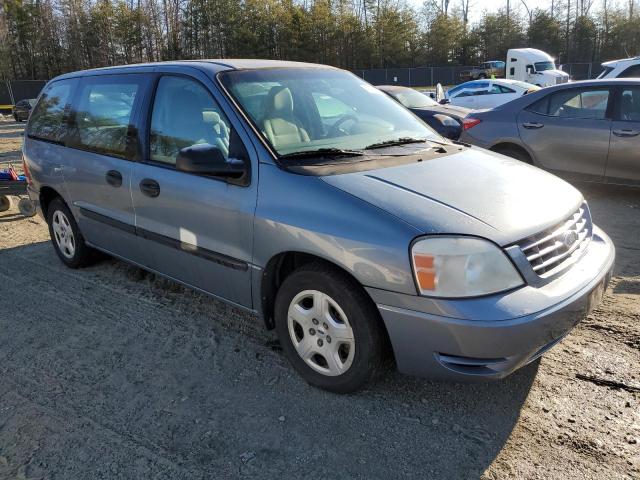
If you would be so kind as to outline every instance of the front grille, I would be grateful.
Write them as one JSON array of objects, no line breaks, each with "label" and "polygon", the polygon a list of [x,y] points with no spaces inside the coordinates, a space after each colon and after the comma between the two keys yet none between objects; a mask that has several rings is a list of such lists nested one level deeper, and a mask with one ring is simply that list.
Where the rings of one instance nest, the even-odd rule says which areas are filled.
[{"label": "front grille", "polygon": [[567,219],[559,224],[527,238],[517,243],[529,262],[535,273],[543,277],[552,274],[554,270],[562,268],[567,263],[573,261],[584,252],[592,236],[592,222],[588,206],[585,201],[576,212]]}]

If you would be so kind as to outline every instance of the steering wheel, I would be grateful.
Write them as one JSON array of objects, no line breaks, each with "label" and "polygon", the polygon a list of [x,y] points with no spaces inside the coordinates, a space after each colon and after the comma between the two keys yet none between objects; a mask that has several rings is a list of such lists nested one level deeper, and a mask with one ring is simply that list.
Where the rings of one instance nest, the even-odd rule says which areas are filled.
[{"label": "steering wheel", "polygon": [[333,124],[328,133],[329,137],[339,136],[340,134],[344,135],[348,135],[348,133],[339,127],[347,121],[351,120],[357,123],[360,120],[354,115],[350,114],[346,114],[342,116]]}]

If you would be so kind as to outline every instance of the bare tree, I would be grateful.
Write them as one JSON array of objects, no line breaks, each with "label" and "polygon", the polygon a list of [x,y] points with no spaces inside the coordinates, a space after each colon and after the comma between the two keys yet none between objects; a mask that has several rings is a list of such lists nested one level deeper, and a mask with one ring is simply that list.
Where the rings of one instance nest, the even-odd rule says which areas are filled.
[{"label": "bare tree", "polygon": [[471,0],[460,0],[460,5],[463,21],[465,28],[466,28],[469,22],[469,14],[471,6]]}]

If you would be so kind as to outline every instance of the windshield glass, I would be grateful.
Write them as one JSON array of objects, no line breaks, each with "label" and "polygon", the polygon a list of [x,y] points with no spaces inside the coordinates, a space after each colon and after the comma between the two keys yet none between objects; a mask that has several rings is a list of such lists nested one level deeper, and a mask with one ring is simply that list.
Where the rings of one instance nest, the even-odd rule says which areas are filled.
[{"label": "windshield glass", "polygon": [[414,90],[407,88],[408,89],[394,90],[388,92],[403,105],[408,108],[424,108],[438,106],[438,103],[425,95]]},{"label": "windshield glass", "polygon": [[400,139],[442,140],[437,134],[400,105],[384,93],[352,74],[341,70],[314,68],[274,68],[270,69],[240,70],[223,72],[219,76],[221,82],[238,102],[264,137],[272,146],[279,156],[295,154],[299,152],[323,150],[361,150],[370,146]]},{"label": "windshield glass", "polygon": [[505,85],[508,86],[516,86],[526,90],[536,87],[534,84],[529,83],[521,81],[513,81]]},{"label": "windshield glass", "polygon": [[604,69],[597,77],[597,79],[601,79],[606,77],[610,72],[614,70],[614,68],[612,67],[604,67]]},{"label": "windshield glass", "polygon": [[553,70],[556,68],[554,62],[548,61],[544,62],[536,62],[535,64],[535,68],[536,72],[539,72],[547,70]]}]

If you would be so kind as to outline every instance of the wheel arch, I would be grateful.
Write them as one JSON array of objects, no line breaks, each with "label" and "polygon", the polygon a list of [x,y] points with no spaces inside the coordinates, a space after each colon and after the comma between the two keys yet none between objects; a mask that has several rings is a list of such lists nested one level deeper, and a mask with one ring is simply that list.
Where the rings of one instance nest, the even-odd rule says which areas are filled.
[{"label": "wheel arch", "polygon": [[285,251],[276,254],[269,260],[263,270],[259,284],[260,292],[260,312],[267,329],[271,329],[275,328],[274,315],[275,298],[280,287],[286,278],[297,269],[306,264],[314,262],[322,263],[340,272],[348,277],[356,284],[365,291],[368,299],[373,303],[373,301],[362,285],[353,274],[343,267],[336,263],[314,254],[300,251]]},{"label": "wheel arch", "polygon": [[488,149],[497,153],[501,153],[506,150],[510,149],[518,151],[523,153],[528,159],[528,163],[531,165],[535,165],[535,162],[533,156],[529,150],[523,146],[517,143],[510,141],[503,141],[496,143]]},{"label": "wheel arch", "polygon": [[43,215],[46,220],[47,217],[48,207],[55,198],[61,198],[64,203],[64,199],[58,191],[53,188],[49,186],[41,186],[39,194],[39,201],[41,210]]}]

